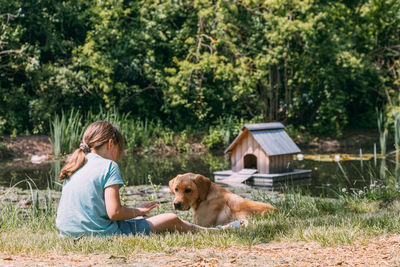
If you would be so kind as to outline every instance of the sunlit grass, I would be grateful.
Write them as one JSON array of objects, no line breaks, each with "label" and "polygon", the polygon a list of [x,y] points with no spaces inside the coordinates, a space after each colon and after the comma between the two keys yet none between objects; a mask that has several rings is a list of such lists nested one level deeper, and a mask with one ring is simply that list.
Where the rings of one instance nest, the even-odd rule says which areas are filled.
[{"label": "sunlit grass", "polygon": [[[128,255],[139,251],[172,253],[178,248],[197,248],[226,247],[257,244],[274,241],[311,241],[330,246],[363,242],[377,236],[389,233],[400,233],[400,222],[398,218],[400,211],[400,202],[396,200],[385,206],[381,206],[382,202],[372,201],[354,196],[343,198],[333,199],[315,198],[294,193],[281,195],[273,201],[278,208],[280,212],[252,217],[248,228],[244,229],[212,232],[203,232],[183,234],[175,233],[153,234],[145,236],[84,237],[78,240],[60,237],[55,225],[55,212],[41,208],[39,212],[35,212],[33,207],[29,208],[21,208],[16,205],[2,203],[0,211],[0,251],[40,253],[48,252],[105,253],[116,255]],[[163,203],[155,213],[171,212],[171,203]],[[256,200],[264,200],[269,198],[268,193],[260,192],[254,196]],[[179,216],[190,220],[191,214],[181,212]],[[41,191],[41,196],[48,193]]]}]

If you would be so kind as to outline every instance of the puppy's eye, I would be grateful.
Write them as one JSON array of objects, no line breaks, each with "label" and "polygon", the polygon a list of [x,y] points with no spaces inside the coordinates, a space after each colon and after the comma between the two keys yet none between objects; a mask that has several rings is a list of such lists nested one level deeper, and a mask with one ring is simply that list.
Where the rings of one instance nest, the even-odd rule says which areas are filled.
[{"label": "puppy's eye", "polygon": [[190,189],[185,189],[185,193],[191,193],[193,191]]},{"label": "puppy's eye", "polygon": [[178,188],[175,188],[175,192],[178,192]]}]

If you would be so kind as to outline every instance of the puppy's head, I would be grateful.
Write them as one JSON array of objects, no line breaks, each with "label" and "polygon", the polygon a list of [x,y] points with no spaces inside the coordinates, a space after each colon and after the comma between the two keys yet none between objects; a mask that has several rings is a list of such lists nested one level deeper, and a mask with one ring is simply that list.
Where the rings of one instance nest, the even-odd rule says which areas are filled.
[{"label": "puppy's head", "polygon": [[185,173],[177,176],[169,182],[169,186],[171,191],[175,196],[173,203],[174,209],[181,210],[189,210],[196,202],[200,201],[205,200],[209,191],[211,184],[211,180],[201,175],[192,173]]}]

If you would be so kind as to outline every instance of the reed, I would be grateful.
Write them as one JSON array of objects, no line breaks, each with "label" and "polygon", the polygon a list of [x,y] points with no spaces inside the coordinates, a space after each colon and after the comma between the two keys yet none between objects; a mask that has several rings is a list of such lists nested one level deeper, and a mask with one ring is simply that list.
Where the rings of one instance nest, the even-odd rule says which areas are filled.
[{"label": "reed", "polygon": [[62,112],[62,117],[66,117],[65,122],[66,124],[64,128],[65,130],[64,136],[65,140],[64,149],[64,153],[70,153],[72,152],[78,147],[81,140],[82,132],[82,117],[80,113],[76,110],[72,109],[69,113],[70,114],[64,114],[64,112]]},{"label": "reed", "polygon": [[170,129],[162,124],[162,120],[152,120],[136,118],[131,117],[129,113],[123,114],[119,113],[117,109],[113,109],[110,111],[105,111],[102,109],[97,113],[89,112],[85,120],[89,123],[98,120],[106,120],[112,122],[121,131],[125,138],[126,148],[131,152],[139,150],[152,152],[156,146],[165,145],[178,146],[174,139],[179,136],[179,133],[175,133]]},{"label": "reed", "polygon": [[[131,152],[140,149],[143,151],[153,151],[156,146],[165,145],[177,146],[179,139],[180,133],[175,133],[167,127],[163,126],[161,120],[150,121],[147,119],[134,118],[128,113],[121,114],[117,109],[105,110],[101,106],[97,112],[91,111],[85,114],[81,114],[78,110],[72,110],[68,112],[61,112],[61,115],[56,114],[50,123],[50,140],[52,145],[54,156],[59,157],[70,153],[79,146],[83,132],[90,123],[100,120],[105,120],[110,122],[114,125],[121,131],[125,138],[126,149]],[[186,138],[180,142],[187,142]]]},{"label": "reed", "polygon": [[400,152],[400,111],[399,113],[395,113],[393,114],[394,120],[394,133],[395,145],[394,143],[395,148],[396,162],[399,162],[400,160],[399,156]]},{"label": "reed", "polygon": [[381,151],[381,156],[384,157],[386,156],[386,146],[388,131],[388,126],[387,122],[385,122],[382,111],[377,111],[377,122],[379,134],[379,139]]},{"label": "reed", "polygon": [[[374,151],[373,162],[368,162],[364,163],[362,159],[362,151],[360,148],[360,170],[356,169],[357,173],[354,177],[350,177],[348,173],[344,168],[340,162],[338,162],[338,166],[347,184],[343,186],[343,191],[339,188],[337,191],[337,196],[342,197],[350,194],[359,196],[368,200],[373,201],[379,200],[384,201],[393,201],[400,198],[400,163],[399,159],[400,147],[400,112],[392,112],[394,125],[393,129],[394,143],[395,151],[386,152],[387,138],[389,131],[389,125],[388,120],[385,119],[381,111],[377,111],[377,122],[379,133],[379,141],[381,149],[381,159],[378,165],[378,159],[376,145],[374,143]],[[362,188],[354,188],[354,181],[361,180],[367,184]],[[390,166],[393,162],[395,165],[394,169]],[[392,157],[395,153],[395,162]]]},{"label": "reed", "polygon": [[[364,166],[364,172],[355,167],[356,173],[350,178],[349,171],[338,161],[338,166],[344,178],[345,184],[339,185],[337,189],[332,189],[337,198],[355,197],[369,201],[392,201],[400,199],[400,183],[398,178],[396,178],[396,168],[393,173],[388,167],[386,160],[382,158],[378,167],[373,162],[367,162]],[[362,182],[364,186],[355,186],[354,181]]]},{"label": "reed", "polygon": [[81,138],[82,130],[82,117],[79,112],[72,109],[67,115],[63,110],[60,117],[58,114],[56,114],[50,124],[50,140],[53,150],[53,154],[57,157],[70,153],[78,147]]},{"label": "reed", "polygon": [[56,114],[53,119],[50,125],[50,140],[52,147],[53,154],[57,157],[61,156],[62,152],[62,148],[64,144],[65,140],[64,139],[64,132],[65,122],[63,122],[61,118]]}]

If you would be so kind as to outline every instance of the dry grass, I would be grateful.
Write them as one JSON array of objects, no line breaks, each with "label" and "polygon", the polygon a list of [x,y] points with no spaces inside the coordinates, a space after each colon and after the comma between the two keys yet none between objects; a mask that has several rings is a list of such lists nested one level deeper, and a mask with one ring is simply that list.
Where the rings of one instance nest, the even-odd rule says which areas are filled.
[{"label": "dry grass", "polygon": [[84,254],[60,251],[55,248],[51,251],[39,254],[31,253],[6,252],[0,253],[0,266],[29,266],[33,263],[38,266],[102,266],[106,265],[119,266],[243,266],[378,266],[397,266],[400,262],[400,235],[384,235],[371,239],[367,242],[358,242],[351,245],[343,245],[326,247],[316,242],[279,242],[263,243],[251,246],[214,247],[201,249],[193,248],[172,248],[166,252],[158,252],[132,251],[126,255],[116,254],[109,252]]}]

